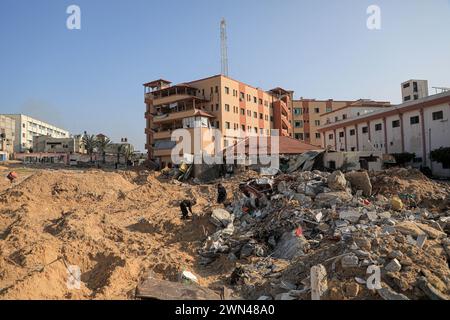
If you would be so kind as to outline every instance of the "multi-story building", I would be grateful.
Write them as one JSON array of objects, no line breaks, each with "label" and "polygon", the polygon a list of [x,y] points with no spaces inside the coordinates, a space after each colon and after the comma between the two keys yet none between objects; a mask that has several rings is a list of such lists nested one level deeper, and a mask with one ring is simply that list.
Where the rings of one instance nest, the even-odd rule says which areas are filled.
[{"label": "multi-story building", "polygon": [[430,167],[434,174],[444,176],[450,176],[450,169],[437,162],[432,162],[430,158],[430,152],[441,147],[450,147],[450,91],[410,101],[402,104],[388,107],[376,108],[370,112],[355,115],[354,112],[345,119],[341,118],[336,121],[329,115],[323,115],[331,120],[318,130],[324,135],[323,147],[329,147],[338,151],[381,151],[386,154],[402,153],[406,152],[415,154],[414,164],[418,166]]},{"label": "multi-story building", "polygon": [[[211,154],[217,152],[216,148],[225,148],[234,144],[243,139],[243,134],[271,135],[273,129],[278,129],[280,135],[287,136],[292,135],[291,117],[293,92],[278,88],[267,91],[246,84],[222,75],[217,75],[211,77],[171,86],[171,82],[161,79],[144,84],[146,109],[146,127],[145,132],[147,136],[146,147],[150,159],[159,161],[163,164],[171,162],[171,153],[176,144],[171,138],[173,130],[183,128],[192,133],[195,129],[202,135],[196,146]],[[218,128],[222,134],[222,141],[216,142],[213,148],[205,148],[210,145],[213,139],[207,135],[211,128]],[[194,139],[191,139],[191,150],[195,150]]]},{"label": "multi-story building", "polygon": [[86,153],[83,142],[81,134],[76,136],[67,138],[54,138],[50,136],[34,136],[33,139],[33,149],[32,147],[34,153]]},{"label": "multi-story building", "polygon": [[24,152],[32,149],[33,145],[33,137],[38,136],[50,136],[56,138],[69,138],[69,132],[65,130],[41,121],[25,115],[21,114],[5,114],[3,115],[14,119],[15,123],[15,130],[14,128],[15,135],[14,148],[14,152]]},{"label": "multi-story building", "polygon": [[299,100],[293,100],[293,137],[297,139],[316,146],[322,146],[322,139],[321,134],[317,129],[323,124],[322,122],[321,115],[343,107],[352,102],[350,101],[339,101],[331,99],[327,100],[321,100],[300,98]]},{"label": "multi-story building", "polygon": [[305,99],[293,100],[293,126],[294,138],[301,140],[312,145],[319,146],[323,146],[323,136],[318,130],[322,125],[352,116],[358,116],[371,111],[375,110],[380,107],[390,106],[390,102],[377,102],[369,100],[345,101],[335,100],[331,99],[327,100]]},{"label": "multi-story building", "polygon": [[405,102],[413,100],[417,100],[428,96],[429,95],[428,86],[428,81],[426,80],[410,80],[401,84],[402,96],[402,101]]},{"label": "multi-story building", "polygon": [[12,118],[0,115],[0,161],[5,161],[9,159],[14,150],[14,138],[15,123]]}]

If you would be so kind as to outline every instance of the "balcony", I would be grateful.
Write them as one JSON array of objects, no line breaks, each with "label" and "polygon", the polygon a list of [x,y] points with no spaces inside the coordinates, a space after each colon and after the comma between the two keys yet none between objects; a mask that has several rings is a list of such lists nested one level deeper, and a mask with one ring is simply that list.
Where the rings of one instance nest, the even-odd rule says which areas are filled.
[{"label": "balcony", "polygon": [[202,100],[209,101],[205,96],[199,96],[197,89],[186,84],[181,84],[183,85],[178,85],[151,92],[145,93],[146,103],[148,99],[149,100],[153,100],[154,105],[160,105],[169,104],[180,101],[189,99],[190,98],[197,98]]}]

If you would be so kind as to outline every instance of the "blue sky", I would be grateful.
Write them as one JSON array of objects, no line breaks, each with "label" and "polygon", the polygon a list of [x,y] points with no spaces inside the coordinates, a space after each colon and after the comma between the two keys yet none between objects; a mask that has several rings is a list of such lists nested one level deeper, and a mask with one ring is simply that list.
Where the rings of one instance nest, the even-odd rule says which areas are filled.
[{"label": "blue sky", "polygon": [[[222,17],[227,18],[230,76],[253,85],[268,89],[279,86],[294,90],[296,97],[347,99],[367,98],[400,102],[400,83],[411,78],[428,79],[431,86],[450,86],[450,0],[232,0],[228,1],[204,0],[181,0],[163,1],[141,0],[0,0],[0,113],[26,113],[67,128],[73,133],[102,132],[117,140],[126,136],[143,152],[145,122],[142,83],[161,77],[178,83],[220,73],[220,45],[219,22]],[[81,7],[82,30],[68,30],[66,26],[66,8],[73,3]],[[370,30],[366,28],[367,6],[377,4],[381,9],[381,30]]]}]

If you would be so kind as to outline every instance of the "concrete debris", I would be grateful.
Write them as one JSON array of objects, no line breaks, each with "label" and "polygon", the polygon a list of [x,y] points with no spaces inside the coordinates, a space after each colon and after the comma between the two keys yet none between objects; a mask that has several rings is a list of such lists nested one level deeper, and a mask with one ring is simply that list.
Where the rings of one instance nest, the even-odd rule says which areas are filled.
[{"label": "concrete debris", "polygon": [[385,270],[388,272],[399,272],[401,270],[402,266],[398,260],[397,259],[393,259],[392,261],[388,263],[385,267]]},{"label": "concrete debris", "polygon": [[311,268],[310,279],[311,277],[311,300],[321,300],[321,296],[328,290],[327,279],[327,273],[326,268],[322,265],[316,265]]},{"label": "concrete debris", "polygon": [[339,170],[334,172],[328,177],[327,182],[329,188],[334,191],[346,191],[347,181],[344,174],[340,171]]},{"label": "concrete debris", "polygon": [[377,291],[381,297],[385,300],[410,300],[408,297],[402,294],[400,294],[388,287],[384,287],[382,288],[377,290]]},{"label": "concrete debris", "polygon": [[345,174],[345,177],[350,183],[353,191],[356,192],[361,189],[363,195],[369,198],[372,194],[372,186],[369,175],[366,171],[353,171]]},{"label": "concrete debris", "polygon": [[220,209],[214,209],[211,216],[211,222],[215,225],[219,227],[226,227],[231,223],[232,223],[234,219],[232,215],[227,211],[219,208]]}]

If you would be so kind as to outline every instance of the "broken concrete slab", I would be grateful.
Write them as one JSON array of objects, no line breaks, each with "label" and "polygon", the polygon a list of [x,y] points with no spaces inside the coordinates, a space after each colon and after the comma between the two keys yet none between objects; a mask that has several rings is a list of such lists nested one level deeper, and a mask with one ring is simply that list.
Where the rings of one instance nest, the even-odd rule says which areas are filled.
[{"label": "broken concrete slab", "polygon": [[341,171],[338,170],[334,172],[328,177],[327,182],[329,188],[334,191],[345,191],[347,183],[346,179],[344,175]]},{"label": "broken concrete slab", "polygon": [[345,178],[350,182],[352,189],[355,193],[358,190],[362,190],[364,196],[369,197],[371,196],[372,192],[372,186],[369,175],[368,175],[367,171],[353,171],[345,174]]}]

